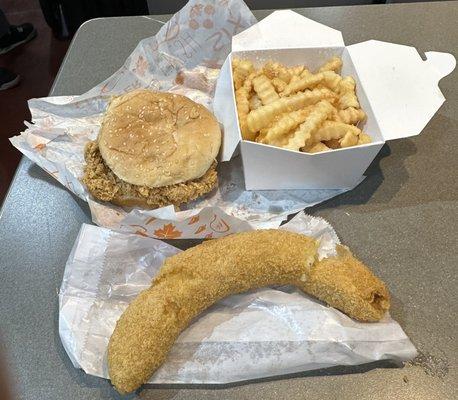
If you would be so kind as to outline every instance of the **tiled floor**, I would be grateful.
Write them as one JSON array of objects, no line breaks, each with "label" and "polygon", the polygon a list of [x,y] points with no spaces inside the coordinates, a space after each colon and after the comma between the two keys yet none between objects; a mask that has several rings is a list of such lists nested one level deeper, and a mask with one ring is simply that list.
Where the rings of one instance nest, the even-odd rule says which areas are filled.
[{"label": "tiled floor", "polygon": [[6,193],[20,157],[20,153],[10,145],[8,138],[20,132],[24,126],[23,121],[31,119],[27,107],[27,100],[36,97],[42,97],[47,95],[69,45],[69,41],[59,41],[54,38],[50,29],[45,22],[38,0],[0,0],[0,6],[11,24],[19,24],[25,22],[31,22],[37,28],[38,36],[31,42],[19,47],[4,55],[0,55],[0,66],[8,68],[21,75],[22,80],[19,86],[10,90],[0,91],[0,205]]}]

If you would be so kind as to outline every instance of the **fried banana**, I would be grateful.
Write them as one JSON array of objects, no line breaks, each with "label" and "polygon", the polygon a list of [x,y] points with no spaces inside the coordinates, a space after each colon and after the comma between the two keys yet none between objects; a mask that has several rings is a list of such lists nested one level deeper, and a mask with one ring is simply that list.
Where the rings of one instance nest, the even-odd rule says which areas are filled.
[{"label": "fried banana", "polygon": [[261,230],[235,234],[222,238],[205,242],[167,259],[150,288],[140,293],[121,316],[110,339],[108,350],[108,364],[110,379],[120,393],[132,392],[148,380],[151,375],[161,366],[178,336],[200,313],[219,300],[227,296],[270,285],[293,285],[360,321],[376,321],[381,319],[390,306],[389,294],[384,284],[363,264],[354,258],[348,250],[340,246],[337,256],[319,261],[317,255],[318,243],[315,239],[296,233],[280,230]]}]

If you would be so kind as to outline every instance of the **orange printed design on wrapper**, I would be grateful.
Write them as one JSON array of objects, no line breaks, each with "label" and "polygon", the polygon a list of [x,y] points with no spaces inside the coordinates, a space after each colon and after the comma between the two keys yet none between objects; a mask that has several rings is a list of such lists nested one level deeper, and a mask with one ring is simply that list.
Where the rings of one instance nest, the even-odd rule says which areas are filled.
[{"label": "orange printed design on wrapper", "polygon": [[38,144],[33,148],[36,150],[43,150],[46,146],[46,144],[44,143],[40,143]]},{"label": "orange printed design on wrapper", "polygon": [[205,223],[204,225],[199,226],[195,232],[193,233],[196,235],[204,231],[205,231],[206,227]]},{"label": "orange printed design on wrapper", "polygon": [[139,228],[134,231],[134,233],[144,237],[150,237],[147,233],[147,232],[146,228],[140,225],[137,225],[133,224],[128,226],[135,228]]},{"label": "orange printed design on wrapper", "polygon": [[144,76],[146,71],[148,67],[148,63],[146,59],[141,55],[139,55],[134,70],[134,72],[138,73],[140,76]]},{"label": "orange printed design on wrapper", "polygon": [[229,231],[230,230],[230,226],[221,218],[218,219],[218,217],[215,213],[214,216],[209,226],[215,232],[220,233],[224,233]]},{"label": "orange printed design on wrapper", "polygon": [[59,180],[59,171],[57,170],[55,171],[46,171],[57,180]]},{"label": "orange printed design on wrapper", "polygon": [[41,127],[46,129],[48,128],[52,128],[55,124],[55,119],[49,115],[42,120]]},{"label": "orange printed design on wrapper", "polygon": [[166,25],[166,30],[164,39],[162,41],[158,41],[155,37],[149,44],[149,46],[153,53],[159,49],[159,46],[176,38],[177,38],[180,32],[180,20],[181,12],[177,12],[169,21]]},{"label": "orange printed design on wrapper", "polygon": [[206,39],[207,43],[208,41],[212,47],[213,51],[217,52],[222,50],[224,47],[228,46],[230,34],[225,29],[221,29],[223,30],[215,32],[207,38]]},{"label": "orange printed design on wrapper", "polygon": [[206,235],[205,236],[204,238],[206,239],[210,239],[213,238],[213,233],[210,233]]},{"label": "orange printed design on wrapper", "polygon": [[154,222],[157,218],[153,217],[150,217],[145,223],[145,225],[148,225]]},{"label": "orange printed design on wrapper", "polygon": [[141,231],[137,231],[133,232],[137,235],[139,235],[145,237],[150,237],[145,233],[144,233]]},{"label": "orange printed design on wrapper", "polygon": [[207,67],[216,69],[220,69],[222,64],[221,63],[218,59],[214,58],[208,58],[210,59],[205,59],[202,61],[202,65]]},{"label": "orange printed design on wrapper", "polygon": [[213,15],[215,12],[214,6],[210,4],[209,4],[205,6],[204,9],[205,14],[209,15]]},{"label": "orange printed design on wrapper", "polygon": [[57,180],[59,181],[59,172],[58,170],[54,171],[51,171],[47,169],[44,167],[42,167],[46,172],[52,176]]},{"label": "orange printed design on wrapper", "polygon": [[174,41],[171,45],[178,48],[177,52],[182,53],[182,57],[185,57],[189,59],[193,57],[200,48],[203,46],[198,42],[195,39],[189,32],[185,32],[181,37]]},{"label": "orange printed design on wrapper", "polygon": [[207,19],[204,20],[202,24],[204,28],[208,29],[212,29],[214,26],[213,22],[212,20],[207,18]]},{"label": "orange printed design on wrapper", "polygon": [[[204,8],[203,4],[197,4],[192,6],[189,13],[189,27],[194,30],[198,30],[201,26],[206,29],[211,29],[215,26],[211,17],[214,13],[214,7],[211,5],[206,5]],[[203,9],[204,13],[201,13]]]},{"label": "orange printed design on wrapper", "polygon": [[174,239],[178,238],[182,236],[182,232],[176,229],[176,227],[171,223],[167,224],[163,224],[165,225],[161,228],[154,231],[154,235],[159,238],[168,239]]},{"label": "orange printed design on wrapper", "polygon": [[217,52],[230,45],[233,36],[237,33],[243,30],[241,15],[240,14],[235,17],[231,15],[226,21],[232,26],[232,32],[230,32],[229,28],[222,28],[218,31],[215,32],[205,40],[212,46],[213,51]]},{"label": "orange printed design on wrapper", "polygon": [[109,78],[108,77],[108,81],[104,84],[103,85],[100,90],[100,94],[103,94],[108,92],[114,89],[118,83],[121,79],[124,74],[125,73],[121,70],[122,71],[118,73],[115,79]]},{"label": "orange printed design on wrapper", "polygon": [[199,215],[196,215],[192,217],[189,220],[188,225],[191,225],[198,222],[200,218]]},{"label": "orange printed design on wrapper", "polygon": [[148,44],[148,46],[152,52],[156,52],[158,49],[160,43],[158,42],[156,38],[152,38],[152,39]]},{"label": "orange printed design on wrapper", "polygon": [[201,15],[202,11],[203,7],[204,8],[203,4],[195,4],[195,5],[191,7],[189,15],[192,17],[196,17]]},{"label": "orange printed design on wrapper", "polygon": [[170,19],[166,31],[164,42],[167,42],[173,39],[177,38],[180,32],[180,21],[179,23],[181,13],[179,12],[175,14],[175,16]]},{"label": "orange printed design on wrapper", "polygon": [[195,19],[191,19],[189,22],[189,27],[194,30],[197,30],[199,28],[199,24]]},{"label": "orange printed design on wrapper", "polygon": [[66,178],[66,182],[65,186],[72,192],[75,193],[74,187],[72,182],[70,181]]},{"label": "orange printed design on wrapper", "polygon": [[144,237],[149,237],[148,235],[143,232],[139,230],[138,230],[133,233],[140,235]]},{"label": "orange printed design on wrapper", "polygon": [[140,81],[136,80],[132,82],[122,90],[126,91],[125,92],[134,90],[139,88],[143,86],[142,85]]}]

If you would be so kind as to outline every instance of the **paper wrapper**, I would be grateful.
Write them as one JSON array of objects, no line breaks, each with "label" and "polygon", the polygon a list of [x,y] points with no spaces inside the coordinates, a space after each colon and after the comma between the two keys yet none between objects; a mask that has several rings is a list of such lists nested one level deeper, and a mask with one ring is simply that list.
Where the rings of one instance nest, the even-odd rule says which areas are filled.
[{"label": "paper wrapper", "polygon": [[[404,361],[415,357],[416,350],[400,326],[388,316],[378,323],[358,323],[339,311],[326,306],[291,287],[279,287],[258,290],[224,299],[199,316],[193,324],[181,334],[168,356],[166,363],[149,379],[151,383],[207,383],[221,384],[340,365],[355,365],[385,359]],[[119,233],[90,225],[83,225],[67,263],[59,296],[59,331],[62,342],[75,367],[81,368],[88,374],[107,378],[106,350],[110,336],[120,315],[141,290],[146,289],[166,258],[181,251],[161,241],[132,234]],[[320,257],[332,255],[339,240],[332,227],[325,220],[305,215],[301,212],[281,228],[321,238]]]},{"label": "paper wrapper", "polygon": [[172,206],[150,211],[138,209],[128,210],[95,200],[80,181],[85,163],[83,153],[85,144],[97,137],[102,116],[112,95],[118,94],[137,88],[147,88],[182,94],[212,109],[213,95],[220,68],[230,51],[232,36],[254,24],[256,20],[243,1],[237,0],[224,0],[214,1],[192,0],[166,23],[156,35],[141,41],[122,67],[109,78],[81,96],[50,97],[30,100],[29,105],[33,124],[26,123],[27,128],[21,135],[11,138],[12,144],[81,199],[88,201],[94,222],[101,226],[125,232],[135,232],[158,238],[196,238],[215,237],[251,228],[266,227],[278,227],[287,215],[331,198],[352,188],[341,190],[249,191],[245,190],[241,163],[238,158],[218,165],[219,187],[210,194],[188,205],[180,212],[175,212]]}]

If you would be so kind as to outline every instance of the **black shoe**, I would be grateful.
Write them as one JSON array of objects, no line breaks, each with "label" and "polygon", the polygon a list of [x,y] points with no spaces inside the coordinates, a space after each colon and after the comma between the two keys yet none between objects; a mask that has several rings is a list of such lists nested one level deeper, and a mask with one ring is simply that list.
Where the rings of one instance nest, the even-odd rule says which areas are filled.
[{"label": "black shoe", "polygon": [[18,85],[18,84],[20,80],[20,76],[4,68],[0,68],[0,91],[8,89]]},{"label": "black shoe", "polygon": [[10,32],[0,37],[0,54],[4,54],[11,50],[20,45],[28,42],[37,36],[37,32],[33,25],[29,23],[24,24],[15,26],[13,25],[10,26]]}]

